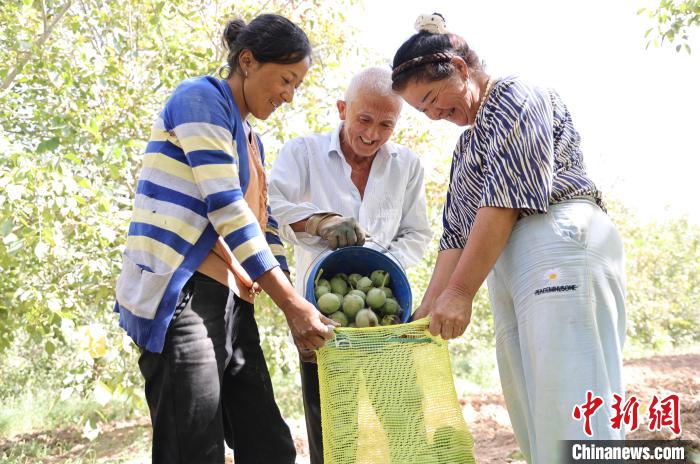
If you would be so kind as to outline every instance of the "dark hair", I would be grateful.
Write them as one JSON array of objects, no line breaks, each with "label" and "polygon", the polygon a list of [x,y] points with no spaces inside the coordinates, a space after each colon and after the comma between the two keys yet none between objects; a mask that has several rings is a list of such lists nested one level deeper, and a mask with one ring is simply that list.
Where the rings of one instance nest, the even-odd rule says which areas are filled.
[{"label": "dark hair", "polygon": [[242,19],[235,19],[228,22],[223,33],[222,42],[224,47],[228,49],[227,64],[222,71],[226,78],[239,67],[238,59],[242,50],[249,49],[257,62],[266,63],[289,64],[298,62],[311,55],[312,50],[307,36],[302,29],[286,18],[273,14],[263,14],[256,17],[247,26]]},{"label": "dark hair", "polygon": [[394,91],[402,91],[411,78],[421,81],[430,82],[447,78],[456,70],[450,60],[453,56],[460,56],[471,70],[483,70],[483,65],[475,51],[471,49],[462,37],[453,33],[439,34],[422,31],[415,34],[403,43],[396,53],[393,60],[392,87]]}]

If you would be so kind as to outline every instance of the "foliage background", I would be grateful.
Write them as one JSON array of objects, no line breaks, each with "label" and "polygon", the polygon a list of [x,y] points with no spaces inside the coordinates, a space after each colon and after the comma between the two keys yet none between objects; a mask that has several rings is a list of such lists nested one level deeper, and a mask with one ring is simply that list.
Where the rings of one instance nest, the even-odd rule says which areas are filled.
[{"label": "foliage background", "polygon": [[[224,59],[219,37],[225,18],[239,16],[248,20],[264,10],[282,13],[302,26],[316,46],[314,64],[291,108],[283,108],[268,121],[253,123],[263,135],[270,164],[283,141],[305,133],[327,131],[338,124],[334,106],[353,70],[373,64],[387,65],[352,43],[354,33],[343,13],[354,1],[325,2],[320,0],[297,1],[151,0],[7,0],[0,12],[0,347],[0,435],[73,423],[93,438],[108,419],[146,413],[136,361],[138,351],[118,327],[113,309],[113,287],[119,269],[140,158],[152,120],[173,88],[185,77],[216,73]],[[620,228],[628,254],[628,356],[670,350],[698,343],[700,312],[700,228],[681,217],[665,223],[640,221],[609,194],[610,215]],[[426,172],[429,213],[435,235],[424,263],[409,272],[415,299],[419,300],[428,282],[437,251],[441,214],[451,153],[434,142],[446,136],[439,128],[424,132],[422,122],[409,116],[403,119],[394,139],[413,148],[432,167]],[[486,294],[482,288],[475,303],[473,321],[467,335],[452,344],[454,366],[460,392],[496,384],[493,330]],[[301,413],[296,352],[288,345],[283,316],[264,298],[257,307],[262,339],[283,413],[291,417]]]}]

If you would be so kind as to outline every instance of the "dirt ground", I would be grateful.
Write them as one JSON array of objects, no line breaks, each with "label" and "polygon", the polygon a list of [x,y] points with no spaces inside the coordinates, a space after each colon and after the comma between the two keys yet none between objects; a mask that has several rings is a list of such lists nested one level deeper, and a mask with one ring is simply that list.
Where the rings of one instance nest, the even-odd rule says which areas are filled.
[{"label": "dirt ground", "polygon": [[[635,395],[643,405],[648,404],[654,394],[661,399],[672,392],[680,395],[682,432],[679,439],[694,441],[696,448],[700,448],[700,354],[688,354],[685,355],[656,356],[626,361],[624,367],[627,396]],[[479,464],[494,464],[507,462],[524,463],[520,456],[510,424],[502,395],[498,393],[484,393],[464,400],[465,415],[475,440],[475,448]],[[638,430],[627,434],[628,439],[666,439],[677,438],[665,428],[663,432],[649,432],[647,423],[642,418],[640,413],[640,425]]]},{"label": "dirt ground", "polygon": [[[109,424],[97,440],[90,442],[81,437],[80,430],[69,430],[35,433],[0,439],[0,463],[108,463],[141,464],[150,462],[148,451],[150,436],[149,422],[146,417],[131,421]],[[664,439],[677,438],[694,441],[696,449],[700,449],[700,353],[691,354],[658,356],[626,361],[624,371],[628,395],[635,395],[642,403],[642,413],[653,395],[664,397],[671,393],[679,394],[681,402],[681,436],[676,438],[666,429],[662,432],[649,432],[647,424],[640,413],[640,428],[627,436],[631,439]],[[480,464],[524,463],[517,447],[501,392],[484,392],[461,400],[465,417],[474,436],[477,459]],[[308,464],[308,451],[303,420],[293,420],[289,422],[298,450],[298,464]],[[227,463],[234,463],[230,452],[227,456]]]}]

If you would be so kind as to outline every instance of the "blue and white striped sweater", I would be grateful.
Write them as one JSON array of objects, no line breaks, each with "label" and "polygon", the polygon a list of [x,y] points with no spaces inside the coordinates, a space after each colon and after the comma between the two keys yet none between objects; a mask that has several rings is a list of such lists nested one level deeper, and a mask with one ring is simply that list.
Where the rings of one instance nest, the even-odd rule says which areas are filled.
[{"label": "blue and white striped sweater", "polygon": [[[146,151],[137,187],[132,219],[129,229],[121,274],[117,283],[117,301],[115,309],[120,315],[120,324],[139,346],[154,352],[162,352],[166,332],[181,289],[212,248],[219,235],[223,237],[235,257],[253,279],[278,265],[287,270],[283,247],[277,232],[277,222],[270,216],[265,232],[261,230],[257,220],[243,198],[249,182],[249,172],[246,134],[228,84],[211,76],[186,80],[175,90],[160,116],[156,119]],[[258,139],[261,157],[263,153],[262,145]]]}]

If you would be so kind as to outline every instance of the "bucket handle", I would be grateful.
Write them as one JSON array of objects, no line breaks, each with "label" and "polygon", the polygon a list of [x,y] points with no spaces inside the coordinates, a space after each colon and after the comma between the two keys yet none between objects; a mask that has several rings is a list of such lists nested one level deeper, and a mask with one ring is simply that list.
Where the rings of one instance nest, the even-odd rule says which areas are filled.
[{"label": "bucket handle", "polygon": [[381,253],[389,255],[394,262],[400,267],[405,275],[405,270],[403,266],[396,256],[392,253],[388,249],[378,242],[374,240],[374,237],[370,236],[365,239],[365,242],[370,242],[379,248]]}]

